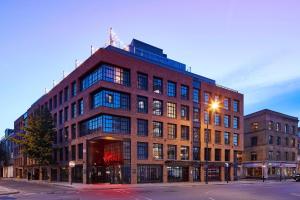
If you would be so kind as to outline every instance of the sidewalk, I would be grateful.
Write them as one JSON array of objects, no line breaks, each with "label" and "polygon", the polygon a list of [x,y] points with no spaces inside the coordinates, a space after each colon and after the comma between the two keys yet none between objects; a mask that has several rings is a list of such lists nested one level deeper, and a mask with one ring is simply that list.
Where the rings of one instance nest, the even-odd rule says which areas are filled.
[{"label": "sidewalk", "polygon": [[8,180],[24,182],[29,183],[42,184],[51,185],[81,190],[102,190],[113,189],[144,188],[165,187],[192,187],[201,186],[220,185],[224,185],[251,184],[283,184],[288,182],[292,182],[294,180],[289,179],[281,182],[277,180],[267,180],[264,182],[261,180],[255,180],[251,179],[247,180],[231,181],[227,183],[225,182],[210,182],[206,185],[205,182],[187,182],[165,183],[157,183],[135,184],[111,184],[107,183],[95,184],[89,184],[73,183],[72,185],[67,182],[59,182],[37,181],[33,180],[29,181],[26,179],[18,179],[12,178],[10,179],[0,179],[3,180]]},{"label": "sidewalk", "polygon": [[1,199],[1,195],[6,195],[15,194],[19,193],[19,191],[11,189],[1,186],[0,187],[0,197]]}]

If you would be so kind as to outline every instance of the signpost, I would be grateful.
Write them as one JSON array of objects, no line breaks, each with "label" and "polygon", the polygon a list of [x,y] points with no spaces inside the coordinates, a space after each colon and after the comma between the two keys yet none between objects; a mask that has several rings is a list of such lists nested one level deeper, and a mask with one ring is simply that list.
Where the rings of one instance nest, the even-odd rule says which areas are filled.
[{"label": "signpost", "polygon": [[69,161],[69,167],[71,168],[70,172],[71,170],[70,181],[71,186],[72,184],[72,170],[75,166],[75,161]]}]

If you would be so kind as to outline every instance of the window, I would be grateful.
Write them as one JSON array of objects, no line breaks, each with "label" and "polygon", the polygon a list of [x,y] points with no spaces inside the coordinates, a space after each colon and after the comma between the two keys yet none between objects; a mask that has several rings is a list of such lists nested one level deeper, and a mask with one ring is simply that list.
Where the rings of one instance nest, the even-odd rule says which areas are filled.
[{"label": "window", "polygon": [[296,127],[294,126],[292,126],[292,134],[296,134]]},{"label": "window", "polygon": [[221,149],[215,149],[215,161],[221,161]]},{"label": "window", "polygon": [[59,104],[60,106],[63,102],[63,91],[60,91],[59,94]]},{"label": "window", "polygon": [[68,129],[69,131],[68,127],[65,127],[64,130],[64,142],[68,142],[69,134],[69,133]]},{"label": "window", "polygon": [[282,152],[278,151],[276,153],[276,159],[277,161],[281,160],[281,153]]},{"label": "window", "polygon": [[78,115],[83,115],[84,105],[83,99],[80,99],[78,102]]},{"label": "window", "polygon": [[148,113],[148,98],[146,97],[141,96],[137,96],[137,109],[138,107],[137,111],[140,113]]},{"label": "window", "polygon": [[184,140],[189,140],[189,128],[190,127],[186,126],[181,125],[181,139]]},{"label": "window", "polygon": [[147,160],[148,158],[148,143],[144,142],[137,142],[137,156],[138,160]]},{"label": "window", "polygon": [[270,135],[268,137],[268,142],[269,144],[273,144],[273,137],[274,136]]},{"label": "window", "polygon": [[177,156],[177,146],[175,145],[168,145],[168,150],[167,155],[168,153],[168,159],[171,160],[176,160]]},{"label": "window", "polygon": [[63,110],[60,110],[59,113],[59,124],[61,125],[63,122]]},{"label": "window", "polygon": [[235,112],[239,112],[239,101],[237,100],[233,100],[233,111]]},{"label": "window", "polygon": [[285,139],[286,146],[289,146],[289,138],[287,136]]},{"label": "window", "polygon": [[230,143],[230,133],[228,132],[224,132],[224,143],[227,145],[231,144]]},{"label": "window", "polygon": [[163,166],[161,165],[137,165],[137,182],[140,183],[155,183],[162,182],[163,172]]},{"label": "window", "polygon": [[274,125],[273,121],[269,121],[268,124],[268,130],[272,130],[273,128],[273,123]]},{"label": "window", "polygon": [[195,144],[199,144],[200,142],[200,129],[198,128],[193,128],[193,141]]},{"label": "window", "polygon": [[210,99],[210,94],[208,92],[204,92],[204,100],[205,104],[208,104]]},{"label": "window", "polygon": [[296,141],[294,137],[292,140],[292,147],[296,147]]},{"label": "window", "polygon": [[72,124],[71,127],[71,131],[72,139],[76,139],[76,124]]},{"label": "window", "polygon": [[221,117],[219,113],[215,113],[214,122],[214,123],[216,126],[220,126],[221,124]]},{"label": "window", "polygon": [[199,90],[197,89],[193,89],[193,102],[198,103],[199,103]]},{"label": "window", "polygon": [[251,146],[257,146],[257,140],[258,142],[257,138],[258,139],[255,135],[255,137],[251,137]]},{"label": "window", "polygon": [[137,135],[142,136],[148,136],[148,120],[141,119],[137,119]]},{"label": "window", "polygon": [[257,122],[253,122],[251,125],[251,129],[254,130],[258,130],[259,126],[259,123]]},{"label": "window", "polygon": [[181,99],[184,100],[188,100],[189,98],[189,87],[185,85],[181,85]]},{"label": "window", "polygon": [[257,159],[257,153],[255,152],[251,152],[251,161],[256,161]]},{"label": "window", "polygon": [[126,93],[104,89],[105,90],[102,90],[92,94],[92,107],[93,109],[96,108],[103,106],[104,107],[114,108],[115,109],[130,110],[130,95]]},{"label": "window", "polygon": [[69,151],[68,147],[65,147],[65,160],[68,161],[69,159]]},{"label": "window", "polygon": [[101,80],[114,83],[120,84],[125,86],[129,86],[130,84],[130,71],[126,69],[121,68],[105,64],[101,64],[100,66],[93,71],[82,78],[81,83],[81,90],[84,90],[90,87],[95,84]]},{"label": "window", "polygon": [[269,151],[268,154],[268,160],[273,160],[273,151]]},{"label": "window", "polygon": [[83,144],[82,143],[77,145],[79,146],[77,147],[78,149],[78,159],[83,159]]},{"label": "window", "polygon": [[63,129],[59,129],[59,131],[58,142],[61,143],[63,142]]},{"label": "window", "polygon": [[172,124],[168,123],[167,125],[168,135],[168,139],[176,139],[177,135],[177,128],[176,124]]},{"label": "window", "polygon": [[64,120],[65,122],[68,121],[68,117],[69,111],[68,107],[65,107],[64,110]]},{"label": "window", "polygon": [[211,141],[211,130],[209,129],[204,129],[204,141],[210,143]]},{"label": "window", "polygon": [[292,152],[292,156],[291,160],[294,161],[296,161],[296,157],[295,152]]},{"label": "window", "polygon": [[233,118],[233,127],[234,129],[238,129],[239,127],[239,118],[235,116]]},{"label": "window", "polygon": [[233,144],[234,146],[238,146],[239,144],[239,134],[235,133],[233,135]]},{"label": "window", "polygon": [[225,161],[230,161],[230,150],[226,149],[225,152]]},{"label": "window", "polygon": [[284,131],[287,135],[289,132],[289,125],[287,124],[286,123],[284,127]]},{"label": "window", "polygon": [[205,155],[204,154],[205,160],[211,161],[211,148],[206,148],[204,149],[205,151],[204,153]]},{"label": "window", "polygon": [[137,85],[138,89],[144,90],[148,90],[148,76],[147,74],[139,73],[138,74],[138,81]]},{"label": "window", "polygon": [[210,123],[210,114],[206,111],[204,111],[204,122],[205,124]]},{"label": "window", "polygon": [[221,144],[221,131],[215,131],[215,144]]},{"label": "window", "polygon": [[199,122],[200,120],[199,109],[197,108],[193,108],[193,122]]},{"label": "window", "polygon": [[276,130],[277,132],[281,131],[281,124],[277,122],[276,125]]},{"label": "window", "polygon": [[184,120],[189,120],[189,107],[184,105],[181,105],[181,119]]},{"label": "window", "polygon": [[181,160],[189,160],[189,147],[187,146],[181,146],[180,151],[181,149],[181,155],[180,153]]},{"label": "window", "polygon": [[161,100],[153,99],[153,114],[155,115],[162,116],[163,114],[163,102]]},{"label": "window", "polygon": [[229,128],[230,126],[230,116],[228,115],[224,115],[224,126],[225,128]]},{"label": "window", "polygon": [[77,88],[76,81],[75,81],[73,82],[72,83],[72,88],[71,93],[72,97],[76,96],[77,92]]},{"label": "window", "polygon": [[63,148],[59,148],[59,153],[60,161],[63,161]]},{"label": "window", "polygon": [[163,92],[163,81],[162,79],[157,77],[153,77],[153,92],[158,94],[162,94]]},{"label": "window", "polygon": [[153,128],[153,136],[156,137],[163,137],[163,124],[162,122],[154,121],[152,122]]},{"label": "window", "polygon": [[224,98],[223,103],[224,108],[225,110],[229,110],[229,99],[228,98]]},{"label": "window", "polygon": [[102,114],[85,121],[81,122],[79,125],[79,132],[80,136],[88,135],[89,134],[99,131],[101,131],[105,133],[118,134],[130,134],[130,118],[126,117],[109,115],[105,114]]},{"label": "window", "polygon": [[289,159],[288,152],[285,152],[285,160],[288,161]]},{"label": "window", "polygon": [[57,108],[57,95],[55,95],[53,99],[55,100],[53,100],[54,106],[54,108]]},{"label": "window", "polygon": [[65,87],[64,90],[64,102],[68,101],[69,97],[69,87]]},{"label": "window", "polygon": [[168,102],[167,105],[167,116],[171,118],[176,118],[176,105],[177,104]]},{"label": "window", "polygon": [[49,111],[52,111],[53,105],[52,106],[53,103],[52,98],[50,98],[49,103]]},{"label": "window", "polygon": [[167,84],[167,93],[169,97],[176,97],[176,83],[171,81],[168,81]]},{"label": "window", "polygon": [[75,119],[73,118],[75,118],[77,113],[77,111],[76,107],[77,109],[76,102],[75,102],[71,104],[71,118]]},{"label": "window", "polygon": [[163,159],[163,144],[159,144],[155,143],[153,145],[153,158],[156,159]]},{"label": "window", "polygon": [[200,147],[193,147],[193,160],[195,160],[199,161],[200,159]]},{"label": "window", "polygon": [[74,162],[76,159],[76,145],[72,145],[71,148],[71,158]]},{"label": "window", "polygon": [[281,137],[277,137],[277,145],[281,145]]}]

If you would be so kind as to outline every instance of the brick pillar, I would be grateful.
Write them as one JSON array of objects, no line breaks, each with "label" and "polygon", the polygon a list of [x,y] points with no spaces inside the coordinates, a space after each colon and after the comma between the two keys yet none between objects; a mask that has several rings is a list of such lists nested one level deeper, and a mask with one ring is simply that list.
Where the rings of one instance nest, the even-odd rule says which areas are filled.
[{"label": "brick pillar", "polygon": [[60,177],[60,173],[61,173],[60,167],[57,167],[57,181],[60,182],[61,181]]},{"label": "brick pillar", "polygon": [[193,182],[193,167],[191,166],[189,166],[189,182]]},{"label": "brick pillar", "polygon": [[137,142],[135,138],[132,138],[131,141],[131,184],[136,184],[137,182],[137,163],[136,165],[137,156],[136,152],[137,146]]},{"label": "brick pillar", "polygon": [[88,183],[87,176],[87,163],[88,159],[87,155],[87,151],[88,145],[86,140],[83,144],[83,170],[82,168],[83,172],[83,184],[87,184]]},{"label": "brick pillar", "polygon": [[200,168],[201,169],[200,176],[201,182],[205,182],[205,173],[206,173],[204,164],[202,164]]},{"label": "brick pillar", "polygon": [[226,170],[224,166],[221,166],[221,172],[220,177],[221,175],[221,181],[226,181],[225,176],[225,170]]},{"label": "brick pillar", "polygon": [[165,165],[163,165],[163,183],[167,183],[168,181],[168,173],[167,166]]}]

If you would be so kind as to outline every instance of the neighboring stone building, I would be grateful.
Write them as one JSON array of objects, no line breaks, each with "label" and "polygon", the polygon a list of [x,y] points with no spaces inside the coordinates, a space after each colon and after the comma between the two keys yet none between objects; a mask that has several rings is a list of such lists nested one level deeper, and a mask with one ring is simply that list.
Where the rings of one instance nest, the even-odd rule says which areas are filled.
[{"label": "neighboring stone building", "polygon": [[244,135],[244,143],[243,166],[245,177],[262,178],[272,178],[289,177],[293,175],[296,171],[297,164],[298,144],[297,130],[298,124],[298,118],[287,115],[266,109],[248,115],[244,117],[244,126],[245,130]]},{"label": "neighboring stone building", "polygon": [[[238,161],[243,150],[243,95],[236,91],[216,85],[215,81],[187,71],[185,64],[169,59],[163,50],[134,39],[128,49],[124,50],[113,46],[108,46],[97,51],[51,90],[31,106],[26,113],[15,121],[15,129],[17,133],[22,132],[28,118],[35,109],[47,107],[53,116],[57,130],[57,134],[53,143],[55,164],[51,165],[49,171],[43,166],[42,177],[50,176],[52,181],[69,181],[85,183],[98,183],[102,182],[117,183],[141,183],[195,181],[204,181],[205,153],[206,148],[204,134],[207,120],[209,124],[208,138],[209,142],[206,156],[208,160],[208,181],[219,181],[224,180],[226,175],[225,164],[229,164],[229,177],[232,181],[238,177]],[[17,147],[15,161],[15,167],[17,171],[17,176],[26,178],[29,170],[33,172],[33,177],[39,174],[39,168],[20,153],[21,147]],[[220,101],[221,108],[213,114],[207,109],[212,100]],[[75,161],[76,166],[72,170],[67,166],[70,160]]]}]

